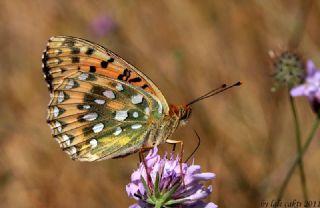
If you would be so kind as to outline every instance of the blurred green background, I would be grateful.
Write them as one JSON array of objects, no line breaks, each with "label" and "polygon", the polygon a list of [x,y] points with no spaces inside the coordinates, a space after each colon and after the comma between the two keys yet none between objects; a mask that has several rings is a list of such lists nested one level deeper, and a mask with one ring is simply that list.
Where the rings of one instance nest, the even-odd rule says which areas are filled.
[{"label": "blurred green background", "polygon": [[[127,197],[124,186],[130,181],[130,174],[137,166],[138,154],[121,159],[90,163],[74,162],[63,152],[53,138],[46,123],[47,105],[49,101],[49,94],[41,71],[41,56],[49,37],[56,35],[70,35],[84,38],[108,47],[145,73],[159,86],[169,103],[185,103],[221,84],[243,81],[244,85],[199,103],[195,106],[190,122],[175,133],[172,139],[182,139],[185,143],[185,154],[191,153],[197,141],[192,129],[197,130],[201,138],[201,145],[195,156],[196,163],[201,164],[203,171],[215,172],[218,178],[212,182],[214,191],[210,199],[221,207],[259,207],[260,201],[275,199],[280,185],[294,157],[296,149],[292,117],[289,107],[286,89],[271,94],[270,88],[273,84],[271,62],[268,55],[269,50],[285,50],[289,41],[296,32],[297,24],[303,25],[298,51],[306,58],[311,58],[319,65],[320,2],[314,1],[309,10],[303,5],[305,1],[292,0],[280,1],[276,0],[228,1],[208,0],[196,1],[188,0],[138,1],[128,0],[109,1],[87,0],[50,1],[0,0],[0,154],[0,207],[126,207],[135,202]],[[310,199],[320,200],[319,139],[315,139],[305,157],[305,168]],[[305,98],[298,98],[298,111],[302,125],[302,134],[304,139],[311,128],[314,117]],[[303,200],[297,170],[285,194],[285,200]],[[162,145],[161,150],[171,150],[170,145]],[[304,23],[300,21],[304,18],[308,20]]]}]

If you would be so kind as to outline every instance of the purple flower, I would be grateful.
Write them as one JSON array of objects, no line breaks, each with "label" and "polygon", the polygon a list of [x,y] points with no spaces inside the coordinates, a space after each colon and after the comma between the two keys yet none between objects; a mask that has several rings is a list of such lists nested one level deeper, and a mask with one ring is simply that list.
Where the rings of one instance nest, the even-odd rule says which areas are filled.
[{"label": "purple flower", "polygon": [[101,37],[108,34],[113,31],[116,27],[116,24],[114,20],[110,16],[106,15],[99,15],[101,16],[96,16],[92,21],[90,25],[90,30],[96,35],[100,37]]},{"label": "purple flower", "polygon": [[298,86],[293,88],[290,92],[291,96],[307,96],[311,104],[314,111],[318,112],[320,108],[320,70],[317,69],[314,64],[313,61],[309,60],[307,62],[307,75],[305,78],[304,83]]},{"label": "purple flower", "polygon": [[[130,206],[130,208],[173,207],[202,208],[216,208],[217,206],[213,203],[206,203],[201,200],[204,199],[212,192],[212,186],[206,187],[200,182],[215,179],[215,173],[201,173],[200,166],[195,164],[189,165],[183,162],[180,166],[180,157],[175,157],[172,153],[169,157],[167,154],[162,158],[157,154],[158,150],[156,146],[154,149],[150,150],[145,159],[145,163],[147,167],[148,177],[146,172],[145,165],[141,162],[137,170],[132,173],[131,178],[131,182],[125,187],[129,197],[136,199],[138,203]],[[181,172],[181,168],[183,173],[183,178]]]}]

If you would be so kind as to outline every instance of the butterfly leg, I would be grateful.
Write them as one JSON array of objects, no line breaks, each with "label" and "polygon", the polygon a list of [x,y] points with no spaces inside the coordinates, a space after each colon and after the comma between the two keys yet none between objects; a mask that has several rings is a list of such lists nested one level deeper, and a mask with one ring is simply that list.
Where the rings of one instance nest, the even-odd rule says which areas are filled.
[{"label": "butterfly leg", "polygon": [[141,149],[139,151],[139,158],[140,162],[142,162],[144,166],[146,171],[147,181],[148,186],[150,186],[152,184],[152,180],[149,172],[148,169],[145,159],[144,154],[145,152],[151,149],[153,149],[152,145],[151,147],[141,147]]},{"label": "butterfly leg", "polygon": [[177,143],[172,144],[173,146],[172,151],[175,152],[176,146]]},{"label": "butterfly leg", "polygon": [[179,144],[180,144],[180,152],[179,157],[180,171],[181,173],[183,186],[185,186],[184,179],[184,175],[182,167],[183,153],[184,149],[184,145],[183,141],[179,140],[174,140],[168,139],[167,138],[166,143],[174,145],[173,146],[173,150],[175,150],[176,145]]}]

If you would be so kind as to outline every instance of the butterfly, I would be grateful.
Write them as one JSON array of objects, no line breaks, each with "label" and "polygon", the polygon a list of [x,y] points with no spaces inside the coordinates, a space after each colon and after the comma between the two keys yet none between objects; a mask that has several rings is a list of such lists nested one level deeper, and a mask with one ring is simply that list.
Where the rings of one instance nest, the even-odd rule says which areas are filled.
[{"label": "butterfly", "polygon": [[[166,142],[175,142],[169,138],[180,124],[187,120],[191,114],[191,104],[211,96],[215,93],[217,89],[211,91],[186,105],[169,105],[159,89],[146,75],[111,51],[99,45],[83,39],[69,36],[56,36],[50,38],[42,57],[42,68],[50,93],[51,100],[48,106],[48,116],[47,121],[51,129],[53,136],[63,150],[74,160],[87,161],[95,161],[126,156],[145,148],[151,147]],[[218,89],[223,89],[229,88],[224,85]]]}]

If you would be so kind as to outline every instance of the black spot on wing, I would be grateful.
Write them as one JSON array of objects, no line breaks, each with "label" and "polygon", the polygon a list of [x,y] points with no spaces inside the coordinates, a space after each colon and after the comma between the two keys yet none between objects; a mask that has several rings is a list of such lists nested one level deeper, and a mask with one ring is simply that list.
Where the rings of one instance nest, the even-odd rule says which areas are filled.
[{"label": "black spot on wing", "polygon": [[136,82],[140,82],[143,80],[139,77],[134,77],[136,78],[131,79],[128,81],[129,83]]},{"label": "black spot on wing", "polygon": [[86,121],[83,117],[83,115],[79,116],[78,115],[77,121],[80,122],[85,122]]},{"label": "black spot on wing", "polygon": [[104,61],[102,61],[100,65],[101,65],[102,68],[107,68],[108,64],[108,62]]},{"label": "black spot on wing", "polygon": [[71,49],[71,54],[79,54],[80,52],[80,48],[74,47]]},{"label": "black spot on wing", "polygon": [[49,71],[50,69],[47,64],[48,57],[46,52],[43,53],[42,64],[42,71],[43,69],[44,77],[45,79],[48,84],[48,88],[51,93],[53,91],[53,87],[52,82],[53,78]]},{"label": "black spot on wing", "polygon": [[58,95],[59,97],[61,92],[62,94],[63,92],[63,99],[61,103],[65,102],[66,100],[70,99],[70,97],[66,92],[62,91],[60,91]]},{"label": "black spot on wing", "polygon": [[62,54],[63,51],[62,50],[58,48],[58,49],[55,50],[59,51],[55,54],[58,55]]},{"label": "black spot on wing", "polygon": [[[84,136],[87,136],[95,132],[93,131],[94,125],[90,125],[90,126],[83,128],[82,131]],[[94,139],[95,138],[91,138],[90,140]],[[88,142],[90,145],[89,141]]]},{"label": "black spot on wing", "polygon": [[149,87],[147,84],[145,84],[140,88],[145,89]]},{"label": "black spot on wing", "polygon": [[[63,108],[56,106],[55,107],[58,108],[58,116],[62,115],[66,110]],[[53,107],[52,107],[53,110],[55,108]],[[61,121],[58,122],[63,123]]]},{"label": "black spot on wing", "polygon": [[122,74],[121,73],[118,77],[119,80],[128,81],[128,79],[129,79],[131,75],[131,71],[129,69],[125,69]]},{"label": "black spot on wing", "polygon": [[77,81],[73,81],[73,86],[70,88],[72,89],[76,88],[80,86],[78,82]]},{"label": "black spot on wing", "polygon": [[[66,135],[68,138],[67,142],[69,139],[71,144],[72,143],[75,137],[73,135],[69,134],[63,134]],[[65,150],[71,147],[66,147],[61,150]],[[60,144],[62,145],[67,141],[65,141]]]},{"label": "black spot on wing", "polygon": [[63,134],[66,135],[69,139],[71,143],[74,138],[74,136],[70,134]]},{"label": "black spot on wing", "polygon": [[112,59],[111,57],[110,59],[106,61],[102,61],[100,64],[102,68],[107,68],[109,63],[115,62],[114,61],[113,57]]},{"label": "black spot on wing", "polygon": [[79,63],[80,61],[80,57],[72,57],[72,63]]},{"label": "black spot on wing", "polygon": [[91,90],[92,95],[93,94],[96,94],[103,95],[103,93],[106,89],[102,87],[97,86],[93,86]]},{"label": "black spot on wing", "polygon": [[[68,124],[67,123],[62,121],[58,119],[54,120],[51,120],[49,124],[54,128],[54,135],[61,135],[63,131],[64,128],[67,127]],[[56,127],[56,122],[59,122],[60,123],[61,131],[58,131],[58,127]]]},{"label": "black spot on wing", "polygon": [[74,47],[75,43],[75,40],[67,38],[65,41],[63,41],[62,45],[65,46],[70,47]]},{"label": "black spot on wing", "polygon": [[77,107],[79,110],[89,110],[91,106],[87,104],[78,104]]},{"label": "black spot on wing", "polygon": [[58,65],[62,63],[63,61],[61,58],[57,57],[56,56],[57,62]]},{"label": "black spot on wing", "polygon": [[93,54],[95,50],[92,48],[88,48],[86,52],[85,53],[90,56],[91,55]]},{"label": "black spot on wing", "polygon": [[89,74],[88,78],[85,80],[93,81],[97,79],[96,76],[95,76],[91,74]]},{"label": "black spot on wing", "polygon": [[94,66],[90,66],[90,67],[89,71],[93,73],[96,72],[96,67]]}]

